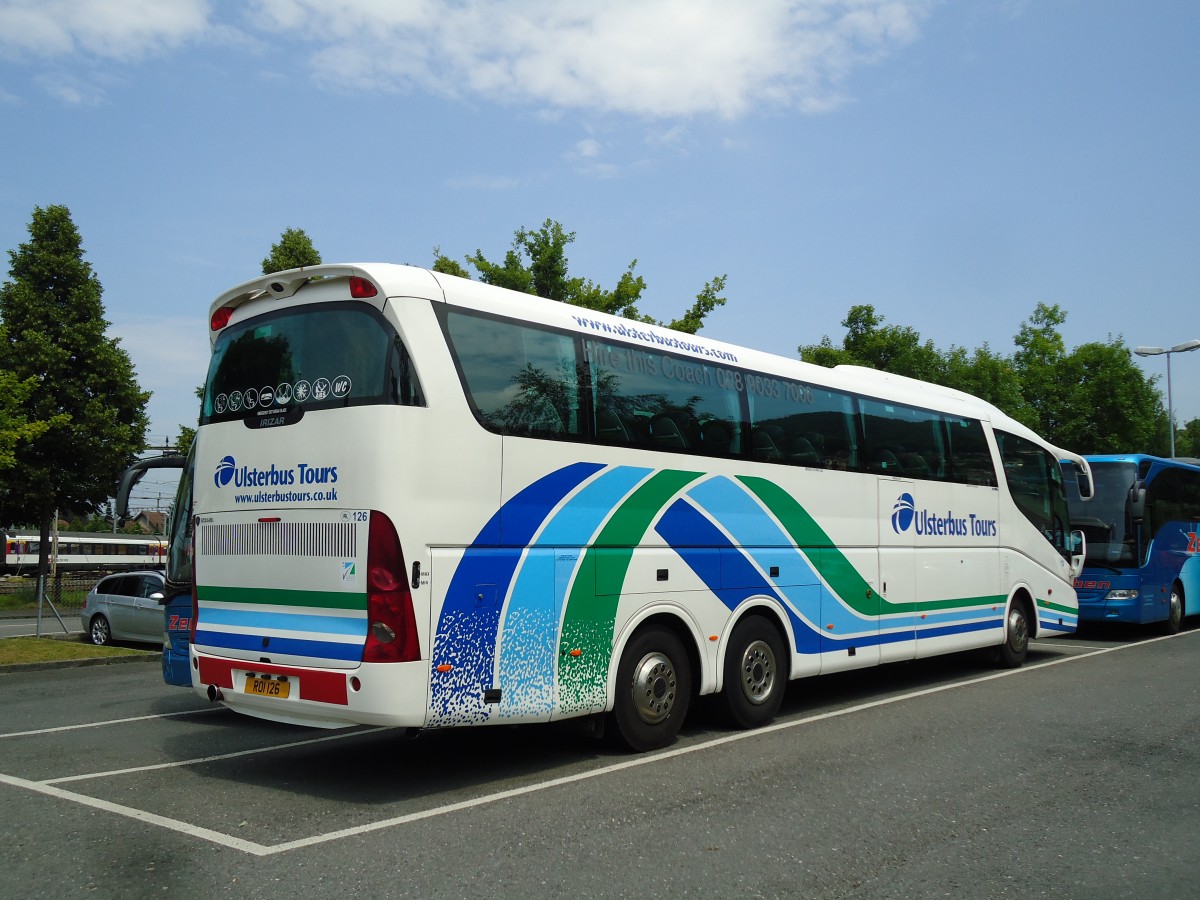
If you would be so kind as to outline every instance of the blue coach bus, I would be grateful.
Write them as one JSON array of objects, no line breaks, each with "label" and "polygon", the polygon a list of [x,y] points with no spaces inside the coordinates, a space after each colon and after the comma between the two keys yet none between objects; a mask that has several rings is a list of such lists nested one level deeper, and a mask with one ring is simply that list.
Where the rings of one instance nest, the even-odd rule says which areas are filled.
[{"label": "blue coach bus", "polygon": [[1094,497],[1084,504],[1072,478],[1067,479],[1072,529],[1082,529],[1086,538],[1086,566],[1074,583],[1078,598],[1080,622],[1156,623],[1164,634],[1178,633],[1184,618],[1200,611],[1200,460],[1169,459],[1141,454],[1087,456],[1094,479]]}]

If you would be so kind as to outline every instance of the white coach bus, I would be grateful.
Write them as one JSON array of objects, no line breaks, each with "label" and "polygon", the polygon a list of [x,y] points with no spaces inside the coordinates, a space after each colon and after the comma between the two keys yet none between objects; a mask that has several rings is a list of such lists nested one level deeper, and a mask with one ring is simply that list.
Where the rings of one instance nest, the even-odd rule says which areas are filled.
[{"label": "white coach bus", "polygon": [[1085,460],[1050,445],[991,405],[957,391],[854,367],[828,369],[407,266],[321,265],[254,279],[223,294],[211,307],[212,360],[196,444],[192,684],[239,713],[325,728],[365,723],[416,728],[547,721],[608,713],[619,739],[636,751],[669,745],[697,695],[718,694],[732,724],[751,728],[773,719],[789,679],[990,646],[1005,665],[1021,665],[1030,639],[1071,633],[1078,622],[1072,579],[1083,559],[1069,522],[1059,459],[1073,460],[1090,481]]}]

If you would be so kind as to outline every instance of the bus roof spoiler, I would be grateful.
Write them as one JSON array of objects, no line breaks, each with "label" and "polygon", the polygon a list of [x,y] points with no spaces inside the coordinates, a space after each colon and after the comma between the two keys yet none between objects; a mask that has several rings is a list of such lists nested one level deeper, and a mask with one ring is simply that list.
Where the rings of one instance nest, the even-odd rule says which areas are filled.
[{"label": "bus roof spoiler", "polygon": [[222,307],[235,308],[250,300],[265,294],[281,299],[292,296],[303,286],[316,278],[345,277],[355,276],[369,278],[368,271],[357,265],[333,264],[302,267],[260,276],[242,283],[221,294],[210,306],[210,316]]}]

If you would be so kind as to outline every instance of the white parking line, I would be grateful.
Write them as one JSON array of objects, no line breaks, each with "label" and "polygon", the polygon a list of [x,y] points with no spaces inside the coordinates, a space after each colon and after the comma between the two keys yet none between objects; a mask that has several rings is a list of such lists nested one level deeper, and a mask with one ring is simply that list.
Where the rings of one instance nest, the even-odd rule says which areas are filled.
[{"label": "white parking line", "polygon": [[[998,672],[867,702],[840,709],[775,723],[758,729],[727,734],[691,745],[641,756],[591,770],[485,795],[387,819],[274,845],[264,845],[134,808],[76,793],[56,787],[56,783],[197,763],[226,758],[277,751],[278,746],[182,762],[36,782],[0,774],[0,783],[70,801],[205,840],[220,846],[258,856],[268,856],[450,814],[593,779],[785,730],[1003,678],[1036,672],[1046,668],[1188,635],[1200,634],[1198,630],[1127,644],[1105,647],[1035,665]],[[355,736],[366,732],[358,731],[351,735],[337,735],[284,746],[294,746]]]},{"label": "white parking line", "polygon": [[64,726],[53,727],[26,731],[0,734],[0,738],[21,737],[92,728],[96,728],[147,720],[185,716],[219,711],[223,707],[212,706],[201,709],[141,716]]},{"label": "white parking line", "polygon": [[239,751],[199,758],[77,775],[44,780],[38,783],[45,785],[60,784],[68,782],[89,780],[154,770],[181,767],[246,756],[344,739],[388,729],[381,727],[374,727],[315,738],[282,744],[272,744],[270,747]]}]

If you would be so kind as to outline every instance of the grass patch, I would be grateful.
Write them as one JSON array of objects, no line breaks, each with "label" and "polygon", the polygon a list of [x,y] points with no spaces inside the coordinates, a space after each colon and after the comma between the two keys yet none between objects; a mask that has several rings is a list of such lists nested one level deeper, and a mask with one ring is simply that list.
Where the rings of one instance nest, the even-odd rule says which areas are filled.
[{"label": "grass patch", "polygon": [[65,639],[29,637],[13,637],[0,640],[0,665],[99,658],[146,654],[148,651],[116,646],[96,646],[78,639]]},{"label": "grass patch", "polygon": [[[0,593],[0,611],[18,611],[37,610],[36,584],[27,584],[14,588],[7,585],[5,591]],[[81,608],[90,588],[64,588],[57,595],[52,591],[46,596],[57,606],[63,608]]]}]

